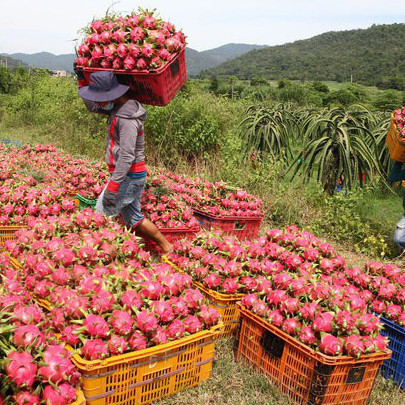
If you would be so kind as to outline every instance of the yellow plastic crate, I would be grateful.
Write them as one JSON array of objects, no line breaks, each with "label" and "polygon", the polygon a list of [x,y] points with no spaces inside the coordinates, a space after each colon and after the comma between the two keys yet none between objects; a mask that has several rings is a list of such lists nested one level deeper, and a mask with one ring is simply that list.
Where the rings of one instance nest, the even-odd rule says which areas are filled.
[{"label": "yellow plastic crate", "polygon": [[[78,354],[74,352],[72,359],[82,375],[82,387],[87,405],[141,405],[148,404],[197,385],[209,379],[211,372],[217,334],[221,332],[223,325],[219,324],[207,331],[200,332],[173,342],[101,360],[87,361]],[[72,347],[66,346],[69,350],[73,351]]]},{"label": "yellow plastic crate", "polygon": [[9,240],[16,239],[16,237],[15,233],[19,230],[26,227],[22,226],[0,226],[0,247],[3,245],[6,240]]},{"label": "yellow plastic crate", "polygon": [[[245,294],[224,294],[207,288],[199,282],[193,282],[194,286],[200,290],[203,294],[211,307],[217,310],[221,317],[221,321],[224,325],[224,330],[219,336],[220,338],[229,336],[237,332],[240,322],[240,316],[239,309],[237,305],[241,300]],[[164,254],[161,259],[164,262],[171,265],[176,271],[185,273],[184,271],[169,260]]]},{"label": "yellow plastic crate", "polygon": [[80,390],[78,390],[76,394],[77,394],[77,400],[70,405],[86,405],[86,401],[83,392]]}]

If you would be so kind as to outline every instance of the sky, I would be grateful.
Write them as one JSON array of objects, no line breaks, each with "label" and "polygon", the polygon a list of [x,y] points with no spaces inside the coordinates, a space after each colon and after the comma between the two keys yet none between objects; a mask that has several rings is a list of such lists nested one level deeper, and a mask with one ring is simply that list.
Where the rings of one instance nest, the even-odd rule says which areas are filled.
[{"label": "sky", "polygon": [[45,51],[57,54],[73,53],[80,28],[85,26],[94,18],[102,17],[110,6],[116,12],[128,13],[140,6],[144,8],[156,9],[162,18],[172,22],[187,35],[189,47],[201,51],[214,48],[229,43],[237,43],[279,45],[297,40],[309,38],[328,31],[337,31],[369,27],[373,24],[405,23],[405,0],[228,0],[166,0],[137,2],[132,0],[39,0],[0,0],[0,53],[33,53]]}]

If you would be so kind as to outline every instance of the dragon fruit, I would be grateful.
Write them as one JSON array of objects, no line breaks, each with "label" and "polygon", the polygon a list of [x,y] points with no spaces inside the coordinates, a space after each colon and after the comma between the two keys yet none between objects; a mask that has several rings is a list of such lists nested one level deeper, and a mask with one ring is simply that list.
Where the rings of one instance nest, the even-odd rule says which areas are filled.
[{"label": "dragon fruit", "polygon": [[323,312],[319,314],[315,317],[315,318],[312,325],[314,331],[317,332],[330,332],[332,331],[333,321],[335,316],[333,313],[329,312]]},{"label": "dragon fruit", "polygon": [[134,331],[130,337],[128,341],[129,347],[130,345],[131,350],[137,351],[138,350],[142,350],[147,348],[148,341],[146,337],[139,331]]},{"label": "dragon fruit", "polygon": [[9,378],[17,387],[22,388],[26,387],[28,388],[32,386],[36,380],[37,366],[31,354],[27,352],[18,353],[14,351],[9,353],[6,360],[6,364],[5,371]]},{"label": "dragon fruit", "polygon": [[302,327],[298,337],[300,341],[309,346],[313,345],[316,341],[317,340],[315,335],[312,329],[308,326],[303,326],[305,327]]},{"label": "dragon fruit", "polygon": [[341,354],[343,349],[343,347],[342,340],[330,334],[322,334],[321,340],[320,340],[319,344],[319,348],[321,352],[327,355],[333,356],[337,356]]},{"label": "dragon fruit", "polygon": [[123,353],[127,351],[129,347],[129,343],[127,341],[123,336],[113,335],[108,342],[108,349],[112,355],[118,355]]},{"label": "dragon fruit", "polygon": [[14,332],[13,341],[17,347],[25,349],[31,345],[36,348],[40,348],[45,342],[45,337],[43,333],[34,325],[26,325],[18,327]]},{"label": "dragon fruit", "polygon": [[65,349],[62,346],[54,345],[52,346],[48,346],[46,350],[43,354],[43,361],[46,365],[39,367],[38,373],[44,382],[49,382],[58,383],[62,381],[70,381],[72,377],[75,378],[77,377],[76,369],[70,359],[70,353]]},{"label": "dragon fruit", "polygon": [[179,319],[176,319],[170,323],[166,329],[166,333],[169,340],[173,340],[180,339],[184,336],[185,328],[183,324]]},{"label": "dragon fruit", "polygon": [[108,357],[109,353],[107,345],[100,339],[89,339],[84,342],[84,343],[80,350],[81,354],[83,355],[85,359],[90,360],[102,359]]},{"label": "dragon fruit", "polygon": [[73,403],[76,399],[76,389],[69,384],[63,383],[58,386],[54,386],[48,385],[44,388],[43,393],[43,398],[47,404],[58,405],[67,405]]},{"label": "dragon fruit", "polygon": [[135,322],[140,331],[146,334],[152,332],[157,329],[158,325],[158,321],[154,314],[149,312],[146,310],[141,310],[135,317]]},{"label": "dragon fruit", "polygon": [[[13,404],[16,405],[39,405],[41,400],[40,401],[40,396],[35,394],[28,391],[22,391],[20,392],[19,392],[13,396]],[[0,398],[0,404],[2,404],[1,397]]]},{"label": "dragon fruit", "polygon": [[365,348],[364,343],[360,336],[352,334],[344,338],[344,348],[346,353],[350,356],[358,358],[359,357],[365,352]]},{"label": "dragon fruit", "polygon": [[112,313],[111,318],[110,316],[109,321],[113,328],[115,332],[119,335],[126,335],[130,333],[134,322],[133,321],[131,314],[125,311],[115,310]]},{"label": "dragon fruit", "polygon": [[193,334],[198,332],[202,330],[202,325],[200,321],[197,317],[193,315],[189,315],[183,322],[184,327],[186,332]]},{"label": "dragon fruit", "polygon": [[87,333],[94,338],[103,338],[107,337],[110,331],[108,324],[103,317],[98,315],[90,314],[84,319],[83,324]]}]

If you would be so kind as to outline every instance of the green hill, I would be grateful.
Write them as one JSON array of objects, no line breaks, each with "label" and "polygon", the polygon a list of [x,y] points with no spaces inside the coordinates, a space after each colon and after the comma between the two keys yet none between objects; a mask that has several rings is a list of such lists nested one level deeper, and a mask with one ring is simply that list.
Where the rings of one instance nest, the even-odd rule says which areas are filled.
[{"label": "green hill", "polygon": [[242,79],[249,79],[253,77],[262,77],[272,80],[284,78],[295,80],[348,81],[352,80],[359,83],[374,85],[390,78],[405,81],[405,24],[393,24],[389,25],[374,25],[367,29],[360,29],[325,33],[306,40],[302,40],[279,46],[268,47],[258,50],[254,50],[220,65],[207,71],[210,74],[220,76],[234,75]]},{"label": "green hill", "polygon": [[0,54],[0,67],[5,67],[11,69],[22,67],[28,69],[29,67],[30,66],[26,63],[18,59],[3,55]]}]

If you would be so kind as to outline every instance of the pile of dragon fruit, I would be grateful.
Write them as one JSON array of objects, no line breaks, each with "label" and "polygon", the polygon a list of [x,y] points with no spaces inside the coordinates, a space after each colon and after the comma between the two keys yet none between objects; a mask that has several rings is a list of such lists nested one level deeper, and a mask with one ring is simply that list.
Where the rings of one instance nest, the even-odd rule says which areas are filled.
[{"label": "pile of dragon fruit", "polygon": [[213,183],[198,176],[193,178],[168,171],[159,168],[152,171],[152,175],[156,182],[162,183],[169,192],[173,193],[191,207],[195,210],[215,216],[230,217],[262,217],[260,198],[254,196],[241,189],[234,188],[222,181]]},{"label": "pile of dragon fruit", "polygon": [[81,351],[82,356],[89,360],[94,360],[169,342],[212,327],[218,323],[219,317],[218,312],[204,304],[203,297],[199,291],[191,288],[192,280],[188,275],[176,273],[169,265],[152,263],[150,254],[139,247],[136,236],[126,232],[117,224],[101,214],[88,209],[72,215],[67,215],[30,222],[29,229],[18,230],[16,240],[5,241],[5,248],[21,264],[20,275],[27,290],[35,297],[46,300],[51,308],[50,317],[52,328],[61,334],[61,340]]},{"label": "pile of dragon fruit", "polygon": [[78,66],[118,70],[122,69],[129,70],[150,70],[159,68],[165,64],[185,46],[186,40],[185,36],[181,31],[177,31],[172,23],[164,21],[152,11],[139,9],[137,13],[133,12],[129,15],[123,16],[108,15],[102,19],[93,21],[86,29],[86,37],[83,43],[78,46],[76,62]]},{"label": "pile of dragon fruit", "polygon": [[2,256],[0,267],[2,277],[0,281],[0,356],[3,360],[0,364],[0,404],[18,405],[37,404],[67,405],[73,403],[76,399],[76,393],[79,386],[80,375],[71,359],[71,353],[64,348],[56,339],[54,334],[50,327],[48,317],[38,305],[33,302],[29,294],[25,291],[20,275],[11,268],[6,256]]},{"label": "pile of dragon fruit", "polygon": [[74,157],[57,148],[51,144],[43,145],[39,144],[32,146],[27,144],[20,147],[4,148],[0,148],[0,161],[4,162],[3,168],[13,167],[11,172],[20,175],[25,173],[31,175],[28,177],[34,177],[35,181],[40,184],[51,184],[57,187],[66,189],[67,193],[71,195],[79,194],[88,199],[96,199],[102,191],[103,187],[107,182],[109,175],[105,164],[98,162],[91,162],[87,159]]},{"label": "pile of dragon fruit", "polygon": [[[371,313],[376,301],[373,292],[356,286],[348,276],[351,270],[343,258],[337,255],[331,246],[308,232],[302,232],[294,225],[283,231],[276,229],[270,230],[265,237],[252,241],[241,241],[232,237],[210,232],[201,233],[192,241],[180,241],[175,243],[175,251],[168,255],[169,260],[189,274],[195,281],[212,290],[227,294],[243,294],[242,303],[245,307],[306,345],[327,355],[336,356],[343,354],[354,357],[385,350],[388,342],[379,332],[382,326],[377,315]],[[403,281],[404,273],[399,270],[393,270],[395,266],[382,266],[393,278],[396,273],[398,286]],[[401,312],[405,307],[398,297],[398,306],[397,311]],[[396,321],[402,316],[397,313]]]},{"label": "pile of dragon fruit", "polygon": [[30,218],[34,218],[39,217],[44,219],[50,216],[58,215],[64,212],[70,213],[76,211],[77,207],[73,199],[68,197],[66,189],[48,186],[38,185],[32,177],[21,177],[17,174],[2,182],[0,188],[0,225],[6,226],[11,225],[25,226]]},{"label": "pile of dragon fruit", "polygon": [[402,107],[402,109],[398,109],[394,110],[393,117],[393,121],[394,123],[397,127],[401,137],[405,137],[405,107]]},{"label": "pile of dragon fruit", "polygon": [[165,188],[163,182],[157,179],[152,177],[147,183],[141,199],[141,203],[142,209],[146,217],[150,220],[160,229],[176,229],[186,228],[199,230],[199,226],[198,222],[194,216],[191,208],[185,202],[178,198]]}]

